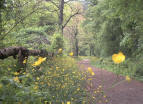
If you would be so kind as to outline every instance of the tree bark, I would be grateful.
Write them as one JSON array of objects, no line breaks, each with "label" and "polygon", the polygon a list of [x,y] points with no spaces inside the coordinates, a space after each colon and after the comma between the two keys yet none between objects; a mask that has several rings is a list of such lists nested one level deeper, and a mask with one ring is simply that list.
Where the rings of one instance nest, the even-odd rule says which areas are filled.
[{"label": "tree bark", "polygon": [[60,0],[59,9],[59,29],[62,35],[63,35],[63,17],[64,5],[64,0]]},{"label": "tree bark", "polygon": [[18,58],[18,62],[21,67],[24,67],[25,65],[23,62],[24,60],[28,58],[28,56],[39,56],[44,57],[49,56],[53,56],[53,53],[49,53],[45,50],[30,50],[26,48],[22,47],[7,47],[9,48],[0,49],[0,59],[4,59],[9,57],[12,56],[13,56],[14,59]]},{"label": "tree bark", "polygon": [[[2,21],[2,12],[4,9],[4,3],[5,1],[4,0],[0,0],[0,37],[1,39],[3,30]],[[0,48],[4,46],[3,43],[2,39],[1,41],[0,39]]]},{"label": "tree bark", "polygon": [[78,46],[78,37],[77,39],[78,32],[78,28],[76,24],[75,29],[74,37],[75,43],[75,56],[78,56],[78,52],[79,54],[78,49],[79,49]]}]

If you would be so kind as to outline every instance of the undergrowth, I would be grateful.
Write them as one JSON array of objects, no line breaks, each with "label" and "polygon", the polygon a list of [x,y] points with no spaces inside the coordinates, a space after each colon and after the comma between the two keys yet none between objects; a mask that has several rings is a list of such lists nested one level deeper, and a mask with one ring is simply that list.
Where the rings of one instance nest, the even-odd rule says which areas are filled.
[{"label": "undergrowth", "polygon": [[132,58],[133,59],[129,58],[131,59],[127,59],[122,63],[118,65],[119,64],[114,64],[114,62],[113,62],[111,57],[107,58],[103,58],[91,57],[93,58],[89,58],[91,62],[90,64],[93,66],[97,67],[98,68],[104,69],[115,73],[120,75],[127,76],[125,75],[131,76],[131,77],[141,81],[143,81],[143,68],[142,70],[143,65],[141,64],[142,62],[143,61],[139,60],[138,61]]}]

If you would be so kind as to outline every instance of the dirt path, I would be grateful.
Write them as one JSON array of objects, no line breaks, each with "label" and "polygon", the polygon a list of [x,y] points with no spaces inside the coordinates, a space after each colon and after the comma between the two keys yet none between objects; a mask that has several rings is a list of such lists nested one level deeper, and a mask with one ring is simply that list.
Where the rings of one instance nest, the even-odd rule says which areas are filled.
[{"label": "dirt path", "polygon": [[[92,68],[95,73],[95,77],[96,77],[93,81],[93,83],[95,87],[95,88],[103,83],[101,82],[104,81],[104,83],[103,87],[107,96],[108,96],[109,100],[109,101],[110,102],[106,103],[101,102],[97,104],[143,104],[143,83],[135,80],[133,80],[130,82],[126,82],[126,81],[115,87],[109,90],[108,88],[110,88],[114,81],[115,82],[118,78],[118,81],[121,81],[125,79],[125,78],[121,76],[117,78],[117,75],[116,75],[111,72],[107,72],[109,71],[99,69],[94,67],[92,67]],[[88,59],[86,59],[84,60],[79,62],[80,69],[83,70],[87,70],[87,67],[91,67],[90,63]]]}]

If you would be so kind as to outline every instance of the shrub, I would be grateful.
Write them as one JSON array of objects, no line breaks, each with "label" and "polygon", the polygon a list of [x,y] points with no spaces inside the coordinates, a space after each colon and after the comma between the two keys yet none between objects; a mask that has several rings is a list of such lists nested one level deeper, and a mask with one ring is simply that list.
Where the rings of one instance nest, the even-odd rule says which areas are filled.
[{"label": "shrub", "polygon": [[53,49],[57,50],[61,48],[62,50],[64,47],[64,43],[63,36],[60,35],[62,34],[56,33],[55,33],[52,38],[51,43],[52,41],[51,45]]},{"label": "shrub", "polygon": [[87,94],[85,82],[86,76],[86,74],[78,70],[76,62],[73,58],[68,57],[64,57],[58,56],[60,57],[49,58],[51,59],[48,58],[46,62],[42,63],[40,66],[34,67],[30,64],[33,64],[35,59],[31,57],[28,62],[29,64],[27,65],[26,72],[21,71],[19,74],[15,73],[16,71],[16,65],[12,66],[6,65],[8,67],[3,66],[2,70],[6,70],[0,73],[2,73],[0,77],[0,99],[2,103],[11,104],[20,103],[27,103],[38,104],[46,102],[46,101],[51,102],[57,102],[56,104],[63,102],[67,102],[68,101],[73,102],[73,104],[78,104],[82,102],[83,101],[87,101]]}]

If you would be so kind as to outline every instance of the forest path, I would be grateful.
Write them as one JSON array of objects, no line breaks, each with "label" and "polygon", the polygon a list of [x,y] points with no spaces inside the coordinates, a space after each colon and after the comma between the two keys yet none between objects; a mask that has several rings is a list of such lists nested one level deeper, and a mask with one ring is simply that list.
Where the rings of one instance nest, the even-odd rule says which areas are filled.
[{"label": "forest path", "polygon": [[83,60],[78,63],[81,70],[87,70],[88,67],[91,67],[95,73],[95,79],[91,80],[93,81],[93,87],[95,87],[94,89],[98,87],[100,84],[101,86],[104,80],[103,88],[105,92],[105,93],[107,96],[109,102],[108,103],[102,102],[96,103],[99,104],[143,104],[143,83],[135,80],[131,80],[131,82],[124,81],[124,82],[109,90],[108,88],[110,88],[113,83],[113,82],[117,81],[118,78],[118,82],[126,79],[124,78],[126,77],[120,76],[117,78],[117,75],[111,72],[108,72],[108,71],[97,68],[94,67],[90,65],[90,61],[87,59],[85,59]]}]

